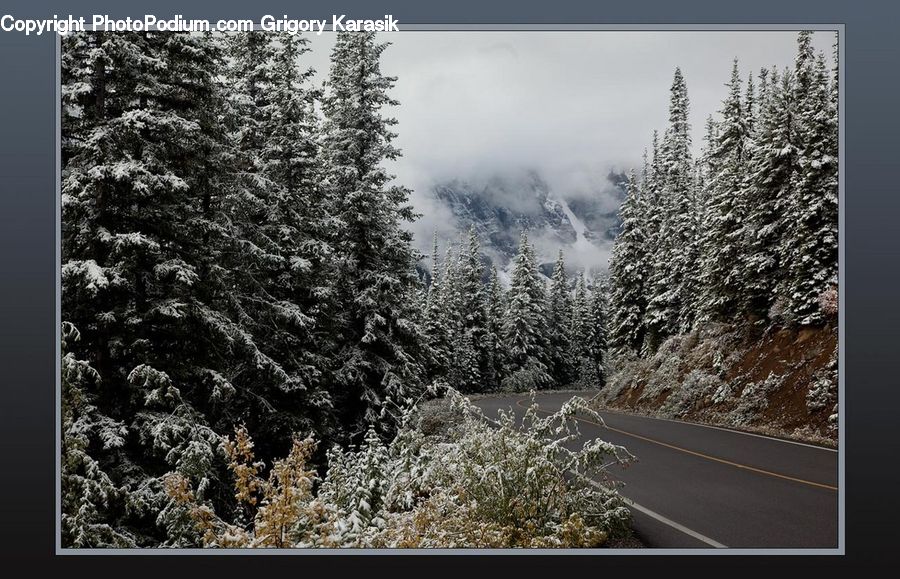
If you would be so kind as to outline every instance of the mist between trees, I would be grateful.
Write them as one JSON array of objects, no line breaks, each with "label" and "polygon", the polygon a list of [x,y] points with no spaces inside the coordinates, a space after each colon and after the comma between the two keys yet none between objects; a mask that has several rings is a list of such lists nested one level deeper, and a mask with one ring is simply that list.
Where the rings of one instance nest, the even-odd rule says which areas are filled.
[{"label": "mist between trees", "polygon": [[[338,33],[325,86],[317,87],[304,63],[308,40],[295,34],[235,34],[75,33],[62,38],[62,419],[62,531],[64,547],[195,546],[400,545],[410,542],[408,525],[388,530],[390,518],[438,517],[453,522],[431,545],[468,545],[479,535],[492,546],[598,545],[627,526],[627,513],[613,494],[590,491],[564,477],[572,464],[587,468],[617,450],[596,444],[583,458],[559,457],[545,430],[515,439],[542,461],[556,486],[521,503],[474,507],[484,527],[463,526],[472,513],[450,509],[475,492],[411,471],[400,503],[375,502],[401,458],[426,460],[422,442],[408,443],[414,405],[439,394],[603,386],[607,327],[614,346],[650,354],[662,339],[708,320],[762,314],[787,323],[818,324],[836,271],[836,86],[802,34],[796,70],[761,74],[759,93],[741,93],[737,69],[720,120],[709,123],[707,153],[699,161],[690,159],[685,80],[676,71],[670,125],[639,180],[631,178],[609,280],[568,279],[562,253],[548,287],[524,233],[509,289],[501,287],[495,270],[486,276],[475,233],[443,257],[434,252],[427,280],[405,224],[415,219],[408,193],[382,166],[401,154],[392,144],[395,120],[382,115],[395,79],[380,74],[381,45],[372,33]],[[477,466],[526,485],[521,462],[504,463],[494,447],[479,446]],[[458,415],[466,425],[443,444],[503,444],[516,435],[508,423],[502,438],[489,437]]]}]

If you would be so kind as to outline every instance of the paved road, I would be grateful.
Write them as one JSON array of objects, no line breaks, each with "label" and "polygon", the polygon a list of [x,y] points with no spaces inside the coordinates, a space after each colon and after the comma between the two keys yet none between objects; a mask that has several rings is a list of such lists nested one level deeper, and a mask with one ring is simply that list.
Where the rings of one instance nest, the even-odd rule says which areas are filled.
[{"label": "paved road", "polygon": [[[838,454],[833,450],[750,434],[674,421],[604,411],[600,413],[606,426],[584,418],[579,425],[585,439],[599,438],[626,447],[638,460],[626,469],[615,469],[613,475],[625,483],[622,494],[633,503],[634,529],[649,546],[667,548],[838,548]],[[501,408],[523,412],[528,403],[526,394],[482,398],[474,401],[491,417]],[[556,411],[572,394],[538,394],[537,401],[541,409]]]}]

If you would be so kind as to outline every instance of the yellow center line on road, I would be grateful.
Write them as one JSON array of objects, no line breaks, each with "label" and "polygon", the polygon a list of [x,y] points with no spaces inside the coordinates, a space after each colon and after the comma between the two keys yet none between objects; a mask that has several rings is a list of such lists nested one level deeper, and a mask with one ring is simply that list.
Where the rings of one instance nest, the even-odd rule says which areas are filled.
[{"label": "yellow center line on road", "polygon": [[[638,439],[702,458],[742,469],[773,477],[834,491],[839,489],[835,486],[820,483],[769,471],[691,450],[630,432],[619,429],[587,419],[575,417],[576,420],[590,424]],[[517,400],[517,406],[528,408],[522,403],[527,399]],[[551,412],[538,408],[537,411],[547,414],[554,414]]]}]

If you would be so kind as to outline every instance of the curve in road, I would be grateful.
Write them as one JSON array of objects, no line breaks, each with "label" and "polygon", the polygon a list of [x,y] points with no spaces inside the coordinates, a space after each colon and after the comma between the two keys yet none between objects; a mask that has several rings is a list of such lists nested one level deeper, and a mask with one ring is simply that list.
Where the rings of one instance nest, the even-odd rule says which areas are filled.
[{"label": "curve in road", "polygon": [[[650,546],[666,548],[719,547],[784,549],[836,549],[838,545],[838,453],[832,449],[716,427],[601,410],[602,424],[586,417],[578,417],[583,439],[599,438],[626,447],[638,460],[613,475],[624,484],[622,494],[632,506],[635,532]],[[473,401],[490,416],[501,409],[509,409],[521,414],[531,400],[520,394],[481,398]],[[553,412],[574,394],[548,393],[535,396],[541,412]]]}]

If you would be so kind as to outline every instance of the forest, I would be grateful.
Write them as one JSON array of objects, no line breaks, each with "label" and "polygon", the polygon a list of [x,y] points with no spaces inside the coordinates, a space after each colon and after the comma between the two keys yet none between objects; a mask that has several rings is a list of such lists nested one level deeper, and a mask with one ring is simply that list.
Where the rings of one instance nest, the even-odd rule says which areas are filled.
[{"label": "forest", "polygon": [[783,324],[815,325],[836,314],[838,261],[838,89],[837,44],[831,68],[824,55],[813,53],[810,32],[800,32],[795,66],[749,74],[744,92],[737,60],[734,65],[719,118],[708,117],[702,156],[692,160],[686,81],[677,69],[671,87],[669,122],[661,141],[655,133],[639,179],[632,172],[628,185],[629,195],[621,210],[622,227],[610,265],[611,340],[615,347],[645,353],[654,351],[665,339],[712,320],[731,322],[744,318],[766,319]]},{"label": "forest", "polygon": [[737,61],[719,117],[709,119],[703,157],[692,159],[686,81],[677,69],[671,91],[670,121],[660,142],[655,135],[640,178],[632,172],[608,276],[569,275],[561,252],[550,280],[541,274],[527,233],[523,233],[508,288],[483,260],[474,230],[441,253],[436,239],[431,257],[418,254],[406,225],[417,218],[407,190],[384,167],[398,157],[391,91],[397,78],[382,75],[379,60],[387,45],[368,32],[338,33],[323,87],[305,61],[309,42],[300,35],[255,32],[236,35],[96,32],[67,35],[62,41],[62,538],[64,547],[345,547],[598,546],[628,534],[629,515],[610,478],[601,488],[584,482],[631,458],[626,449],[597,440],[575,452],[563,445],[578,431],[572,416],[595,411],[578,396],[547,418],[530,409],[522,428],[510,413],[495,420],[482,414],[464,395],[556,389],[602,389],[616,358],[652,356],[666,339],[713,321],[741,324],[756,318],[793,326],[820,325],[837,311],[837,67],[812,51],[809,33],[800,33],[794,67],[761,71],[743,90]]}]

